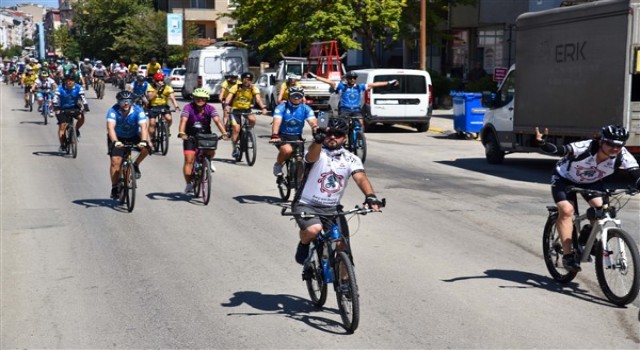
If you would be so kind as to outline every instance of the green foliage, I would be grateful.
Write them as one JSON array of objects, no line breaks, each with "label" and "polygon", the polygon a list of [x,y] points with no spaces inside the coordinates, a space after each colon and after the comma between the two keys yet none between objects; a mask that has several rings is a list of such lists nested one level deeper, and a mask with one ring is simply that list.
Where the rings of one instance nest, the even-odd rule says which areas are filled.
[{"label": "green foliage", "polygon": [[[377,40],[383,40],[389,35],[396,38],[400,29],[401,14],[407,0],[336,0],[332,1],[314,0],[299,0],[294,2],[287,0],[236,0],[237,9],[227,16],[237,19],[236,33],[243,39],[256,43],[256,49],[262,54],[272,59],[277,59],[279,52],[290,53],[300,48],[306,53],[313,41],[339,40],[340,49],[362,49],[360,43],[353,38],[354,31],[363,37],[372,58],[377,57],[373,43]],[[374,66],[378,63],[372,62]]]},{"label": "green foliage", "polygon": [[474,92],[493,91],[497,91],[497,83],[493,81],[492,76],[486,76],[476,81],[467,83],[464,89],[465,92]]},{"label": "green foliage", "polygon": [[[459,5],[474,5],[480,0],[426,0],[427,12],[426,20],[427,24],[426,32],[428,36],[429,44],[440,46],[443,41],[451,39],[451,36],[445,31],[440,30],[442,24],[446,22],[448,18],[450,8]],[[409,42],[417,42],[420,37],[420,0],[408,1],[406,6],[402,14],[402,18],[400,30],[400,38],[407,40]]]},{"label": "green foliage", "polygon": [[7,58],[11,58],[15,56],[21,56],[22,50],[23,52],[23,47],[21,46],[13,46],[6,48],[2,48],[2,50],[0,50],[0,56]]},{"label": "green foliage", "polygon": [[54,30],[54,32],[49,37],[54,46],[56,50],[60,50],[64,56],[72,58],[76,58],[80,56],[80,47],[78,43],[67,26],[61,26]]},{"label": "green foliage", "polygon": [[28,38],[24,38],[26,39],[23,39],[23,46],[26,47],[34,46],[35,43],[33,39]]}]

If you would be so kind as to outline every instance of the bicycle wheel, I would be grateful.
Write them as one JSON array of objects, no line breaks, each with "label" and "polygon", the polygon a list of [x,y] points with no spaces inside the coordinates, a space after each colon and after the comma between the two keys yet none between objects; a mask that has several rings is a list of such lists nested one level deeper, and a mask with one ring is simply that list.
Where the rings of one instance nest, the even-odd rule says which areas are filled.
[{"label": "bicycle wheel", "polygon": [[31,112],[33,109],[34,98],[33,93],[29,93],[28,100],[29,111]]},{"label": "bicycle wheel", "polygon": [[248,166],[253,166],[255,164],[257,152],[257,147],[254,130],[251,128],[247,130],[246,135],[244,149]]},{"label": "bicycle wheel", "polygon": [[294,183],[290,186],[297,192],[302,183],[302,179],[304,175],[304,163],[301,161],[297,160],[292,162],[292,172],[291,170],[293,182]]},{"label": "bicycle wheel", "polygon": [[194,167],[192,173],[192,178],[191,182],[193,187],[194,198],[198,198],[200,196],[200,192],[201,188],[200,186],[202,175],[202,166],[199,160],[194,161]]},{"label": "bicycle wheel", "polygon": [[321,307],[325,304],[327,297],[327,286],[323,279],[323,275],[321,251],[316,248],[311,258],[305,264],[303,268],[303,279],[305,279],[306,284],[309,295],[314,306]]},{"label": "bicycle wheel", "polygon": [[546,266],[553,279],[561,283],[567,283],[573,280],[577,274],[577,272],[567,271],[562,264],[563,251],[559,233],[557,230],[556,225],[557,215],[552,215],[547,220],[543,234],[543,255]]},{"label": "bicycle wheel", "polygon": [[70,126],[69,128],[70,138],[70,142],[69,147],[70,145],[71,154],[74,159],[77,157],[78,145],[78,143],[76,131],[74,126]]},{"label": "bicycle wheel", "polygon": [[632,303],[638,295],[640,284],[640,274],[638,270],[638,266],[640,259],[637,246],[630,234],[623,230],[617,228],[613,228],[608,231],[607,240],[604,245],[607,251],[603,251],[603,246],[599,240],[596,250],[596,274],[598,282],[605,296],[613,303],[619,306],[623,306]]},{"label": "bicycle wheel", "polygon": [[212,182],[211,174],[211,170],[210,159],[204,158],[202,166],[202,175],[200,183],[201,187],[202,197],[204,205],[208,205],[210,198]]},{"label": "bicycle wheel", "polygon": [[65,130],[64,139],[64,144],[65,152],[67,155],[70,154],[71,150],[72,137],[71,135],[73,130],[72,130],[70,126],[67,126]]},{"label": "bicycle wheel", "polygon": [[238,136],[239,147],[239,151],[237,155],[235,157],[235,161],[239,163],[242,159],[244,151],[246,148],[246,132],[245,132],[241,129],[240,133]]},{"label": "bicycle wheel", "polygon": [[44,125],[47,125],[48,123],[49,108],[48,107],[48,100],[44,100],[43,103],[41,113],[44,119]]},{"label": "bicycle wheel", "polygon": [[121,170],[124,171],[124,186],[125,196],[124,194],[127,210],[128,212],[132,212],[134,208],[135,203],[136,191],[136,184],[135,171],[133,167],[133,163],[128,163],[126,167]]},{"label": "bicycle wheel", "polygon": [[335,267],[334,272],[335,272],[334,281],[336,289],[336,294],[338,306],[343,323],[344,328],[351,333],[357,329],[359,322],[359,297],[354,268],[346,252],[342,251],[336,253]]},{"label": "bicycle wheel", "polygon": [[279,193],[282,200],[286,201],[290,198],[291,188],[289,185],[289,181],[291,172],[290,170],[292,162],[288,159],[282,169],[283,174],[277,178],[277,184]]},{"label": "bicycle wheel", "polygon": [[[168,133],[167,124],[163,122],[160,126],[160,133],[158,138],[158,142],[160,143],[163,157],[164,156],[168,153],[169,145],[169,140]],[[162,119],[162,116],[158,117]]]},{"label": "bicycle wheel", "polygon": [[360,157],[360,158],[363,164],[364,163],[366,159],[367,153],[367,147],[366,138],[363,132],[358,130],[355,134],[355,138],[353,147],[354,149],[354,154],[355,154]]}]

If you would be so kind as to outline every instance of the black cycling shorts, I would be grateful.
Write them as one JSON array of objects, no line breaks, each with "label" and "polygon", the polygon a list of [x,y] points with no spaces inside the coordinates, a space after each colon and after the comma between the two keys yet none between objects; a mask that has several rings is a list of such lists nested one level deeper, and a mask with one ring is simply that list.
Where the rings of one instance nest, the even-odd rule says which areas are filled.
[{"label": "black cycling shorts", "polygon": [[[604,181],[598,181],[594,183],[588,184],[581,184],[575,183],[567,179],[560,176],[556,172],[552,175],[551,186],[552,195],[555,203],[565,200],[570,201],[577,209],[577,196],[575,192],[567,192],[567,187],[570,186],[577,187],[585,189],[591,189],[595,190],[604,191]],[[587,201],[597,197],[598,196],[593,196],[581,195]]]},{"label": "black cycling shorts", "polygon": [[[125,149],[124,147],[118,148],[114,147],[112,140],[111,142],[109,138],[107,135],[108,150],[108,154],[112,157],[123,157],[125,153]],[[125,144],[135,144],[140,143],[141,139],[139,135],[134,137],[128,138],[124,138],[118,137],[119,141]]]}]

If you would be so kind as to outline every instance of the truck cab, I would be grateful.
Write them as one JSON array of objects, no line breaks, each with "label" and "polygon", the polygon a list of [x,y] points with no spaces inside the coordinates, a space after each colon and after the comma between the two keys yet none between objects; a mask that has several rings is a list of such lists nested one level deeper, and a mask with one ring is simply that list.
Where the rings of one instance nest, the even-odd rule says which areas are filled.
[{"label": "truck cab", "polygon": [[496,92],[491,94],[485,93],[483,97],[483,105],[489,108],[484,116],[483,125],[480,135],[485,151],[485,155],[489,163],[494,164],[501,163],[506,153],[503,149],[511,149],[513,141],[511,137],[513,130],[516,72],[515,65],[512,65],[507,74],[499,86]]}]

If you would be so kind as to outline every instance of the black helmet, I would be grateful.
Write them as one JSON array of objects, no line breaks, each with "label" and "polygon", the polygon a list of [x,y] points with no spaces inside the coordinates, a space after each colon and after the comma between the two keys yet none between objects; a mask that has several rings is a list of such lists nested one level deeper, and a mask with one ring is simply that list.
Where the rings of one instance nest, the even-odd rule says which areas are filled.
[{"label": "black helmet", "polygon": [[117,101],[126,100],[132,100],[133,98],[133,93],[129,91],[125,90],[118,92],[116,96]]},{"label": "black helmet", "polygon": [[358,74],[354,71],[349,71],[345,76],[347,79],[352,78],[357,78],[358,76]]},{"label": "black helmet", "polygon": [[241,79],[243,80],[247,78],[249,78],[251,80],[255,79],[254,78],[254,77],[253,73],[249,72],[243,72],[241,75]]},{"label": "black helmet", "polygon": [[305,92],[303,87],[297,86],[291,86],[293,87],[289,87],[288,90],[289,96],[291,96],[293,94],[300,94],[304,97]]},{"label": "black helmet", "polygon": [[343,118],[332,118],[329,120],[328,127],[329,129],[335,131],[341,132],[346,134],[348,131],[349,127],[345,119]]},{"label": "black helmet", "polygon": [[600,139],[606,142],[611,142],[620,146],[624,146],[629,137],[629,133],[624,127],[615,125],[609,125],[602,128],[600,136]]},{"label": "black helmet", "polygon": [[68,73],[64,75],[64,78],[65,82],[67,80],[71,80],[75,81],[76,80],[76,76],[73,74]]}]

